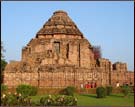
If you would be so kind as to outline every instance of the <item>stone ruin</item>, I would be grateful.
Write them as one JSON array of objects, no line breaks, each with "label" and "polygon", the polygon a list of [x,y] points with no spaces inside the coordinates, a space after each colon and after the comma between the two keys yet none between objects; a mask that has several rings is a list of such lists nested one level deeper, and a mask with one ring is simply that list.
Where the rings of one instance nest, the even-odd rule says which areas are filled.
[{"label": "stone ruin", "polygon": [[134,84],[134,72],[127,71],[127,67],[126,63],[117,62],[117,63],[112,64],[108,59],[100,58],[99,58],[95,60],[94,56],[93,47],[80,31],[72,20],[71,20],[66,12],[60,10],[53,13],[52,17],[49,19],[37,33],[35,37],[36,38],[31,39],[29,43],[22,50],[22,57],[21,61],[13,61],[8,64],[5,69],[4,74],[4,80],[3,78],[4,83],[10,87],[15,87],[19,85],[20,84],[30,84],[34,86],[48,88],[46,87],[59,88],[70,86],[80,87],[80,84],[85,84],[88,82],[94,82],[99,86],[104,86],[109,85],[116,86],[116,83],[119,82],[121,86],[125,83],[131,84],[130,83]]}]

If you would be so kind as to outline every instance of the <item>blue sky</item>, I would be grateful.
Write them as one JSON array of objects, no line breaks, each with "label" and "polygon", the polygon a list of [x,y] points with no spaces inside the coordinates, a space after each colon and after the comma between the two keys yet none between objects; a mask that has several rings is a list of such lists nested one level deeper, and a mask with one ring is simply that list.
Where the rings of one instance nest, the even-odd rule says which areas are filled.
[{"label": "blue sky", "polygon": [[15,60],[21,60],[21,51],[22,47],[26,45],[31,39],[35,37],[38,31],[43,25],[52,15],[54,11],[59,10],[63,10],[67,12],[70,17],[76,24],[80,30],[89,41],[92,45],[100,45],[102,50],[102,57],[106,58],[113,62],[113,63],[119,61],[126,62],[128,65],[128,69],[133,71],[134,67],[134,9],[134,3],[133,1],[121,2],[116,1],[118,2],[111,1],[107,2],[101,1],[103,2],[95,1],[97,2],[91,1],[62,1],[64,2],[52,1],[44,1],[40,2],[36,1],[18,1],[20,2],[14,1],[2,1],[1,22],[2,29],[1,30],[1,38],[3,42],[6,52],[4,53],[6,61]]}]

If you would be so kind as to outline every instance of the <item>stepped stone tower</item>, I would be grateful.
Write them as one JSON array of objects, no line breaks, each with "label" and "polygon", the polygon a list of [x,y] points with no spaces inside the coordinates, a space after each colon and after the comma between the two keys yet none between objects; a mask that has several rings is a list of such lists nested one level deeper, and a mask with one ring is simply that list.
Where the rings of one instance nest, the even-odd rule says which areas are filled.
[{"label": "stepped stone tower", "polygon": [[36,38],[31,39],[29,43],[22,50],[22,57],[21,61],[13,61],[8,64],[5,69],[4,74],[4,84],[8,85],[10,87],[15,87],[20,84],[29,84],[40,87],[57,87],[62,88],[60,87],[74,86],[79,88],[81,83],[82,84],[86,84],[88,82],[93,82],[97,84],[98,86],[103,85],[114,85],[119,81],[121,85],[125,82],[130,83],[130,82],[135,83],[133,82],[134,78],[133,76],[134,72],[129,72],[128,73],[127,68],[125,63],[119,63],[111,64],[111,62],[107,59],[102,58],[94,60],[94,55],[93,48],[92,46],[77,27],[75,23],[71,20],[67,13],[61,10],[53,13],[52,17],[49,19],[37,33],[35,37]]},{"label": "stepped stone tower", "polygon": [[84,38],[82,33],[79,30],[72,20],[69,17],[66,12],[62,11],[55,11],[53,15],[43,26],[44,27],[40,29],[36,35],[36,38],[32,39],[28,44],[23,50],[22,55],[22,61],[26,61],[30,63],[31,64],[38,65],[40,64],[41,66],[48,65],[68,65],[80,67],[84,67],[89,68],[91,63],[94,59],[93,54],[91,48],[92,48],[89,42]]}]

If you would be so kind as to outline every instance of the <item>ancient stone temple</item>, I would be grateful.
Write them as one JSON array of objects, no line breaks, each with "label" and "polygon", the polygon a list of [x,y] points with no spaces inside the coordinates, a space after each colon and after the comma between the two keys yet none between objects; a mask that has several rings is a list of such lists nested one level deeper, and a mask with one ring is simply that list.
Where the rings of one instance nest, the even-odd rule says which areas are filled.
[{"label": "ancient stone temple", "polygon": [[103,85],[111,85],[115,86],[118,81],[122,86],[125,82],[129,84],[131,83],[134,84],[134,73],[127,70],[127,66],[126,63],[116,62],[118,63],[112,64],[109,60],[104,58],[94,59],[93,47],[90,43],[84,36],[73,21],[70,18],[66,12],[62,11],[55,11],[52,16],[43,26],[37,33],[35,36],[35,38],[31,39],[29,43],[22,49],[22,57],[21,61],[13,61],[8,64],[5,69],[4,74],[4,84],[8,85],[10,87],[15,87],[20,84],[30,84],[39,87],[51,87],[55,88],[56,87],[58,88],[70,86],[80,87],[80,84],[85,84],[88,82],[93,82],[97,84],[97,86]]}]

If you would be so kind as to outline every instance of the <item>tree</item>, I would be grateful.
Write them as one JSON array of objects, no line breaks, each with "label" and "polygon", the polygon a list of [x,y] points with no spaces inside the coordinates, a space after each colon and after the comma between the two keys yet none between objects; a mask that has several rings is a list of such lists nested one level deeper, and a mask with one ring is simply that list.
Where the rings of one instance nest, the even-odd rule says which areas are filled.
[{"label": "tree", "polygon": [[94,59],[97,59],[102,57],[101,51],[101,47],[99,46],[93,46]]},{"label": "tree", "polygon": [[7,64],[7,62],[3,59],[1,59],[1,72],[3,72],[5,68],[5,67]]},{"label": "tree", "polygon": [[1,41],[1,71],[4,71],[4,69],[7,63],[4,58],[3,52],[5,52],[5,50],[3,46],[3,43]]},{"label": "tree", "polygon": [[1,83],[3,80],[3,72],[7,64],[7,63],[4,58],[3,52],[5,52],[5,50],[4,50],[2,42],[1,43],[1,74],[0,72],[1,76],[0,75],[1,79]]}]

